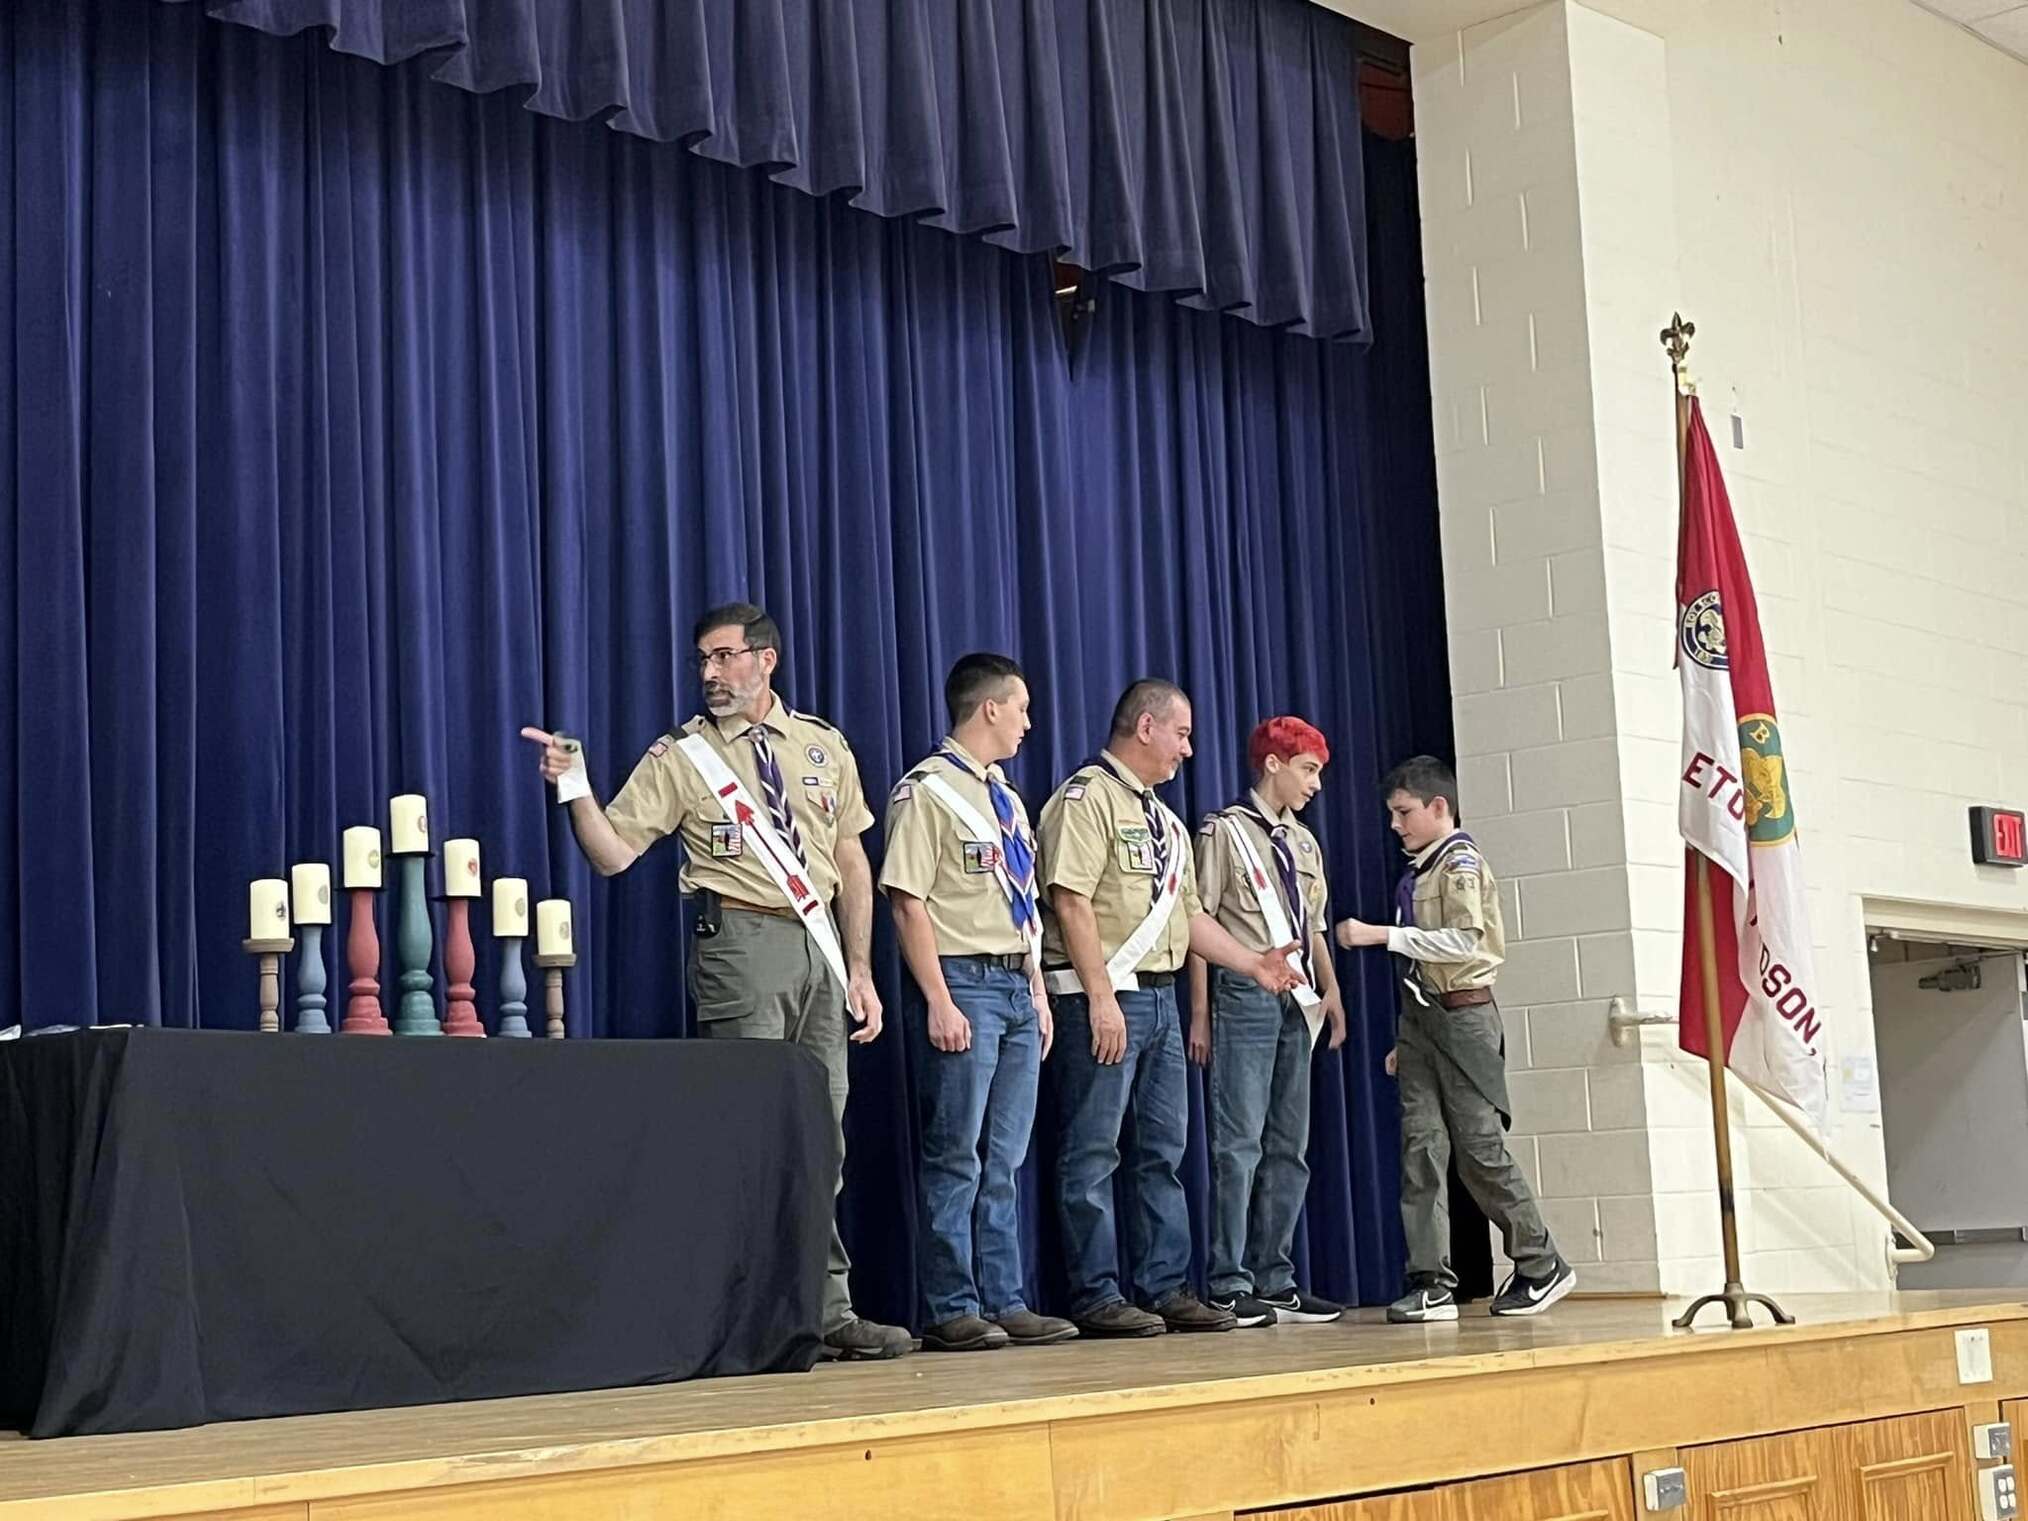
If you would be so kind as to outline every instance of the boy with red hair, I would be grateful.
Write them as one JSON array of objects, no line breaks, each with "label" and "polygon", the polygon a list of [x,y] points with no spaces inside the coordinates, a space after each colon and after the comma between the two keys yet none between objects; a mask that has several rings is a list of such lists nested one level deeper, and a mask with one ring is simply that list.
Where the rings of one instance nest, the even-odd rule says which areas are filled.
[{"label": "boy with red hair", "polygon": [[1243,946],[1256,952],[1296,944],[1290,959],[1304,979],[1293,992],[1277,995],[1191,956],[1192,1015],[1187,1049],[1193,1062],[1210,1068],[1208,1104],[1213,1175],[1213,1214],[1208,1291],[1213,1307],[1232,1311],[1241,1327],[1335,1321],[1343,1307],[1304,1292],[1295,1285],[1291,1252],[1295,1223],[1307,1192],[1311,1054],[1318,1034],[1328,1023],[1332,1050],[1344,1043],[1346,1024],[1326,938],[1326,873],[1317,840],[1296,816],[1317,795],[1330,751],[1322,733],[1302,718],[1282,716],[1260,723],[1248,742],[1254,786],[1230,807],[1209,814],[1200,828],[1195,857],[1202,907]]}]

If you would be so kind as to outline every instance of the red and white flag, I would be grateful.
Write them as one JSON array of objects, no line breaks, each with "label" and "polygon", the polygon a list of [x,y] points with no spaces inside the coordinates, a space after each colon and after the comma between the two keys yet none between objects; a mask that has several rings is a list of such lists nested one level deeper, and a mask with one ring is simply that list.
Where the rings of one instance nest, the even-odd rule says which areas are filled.
[{"label": "red and white flag", "polygon": [[1697,400],[1692,398],[1676,586],[1679,670],[1684,713],[1679,826],[1686,843],[1685,909],[1679,1026],[1682,1049],[1708,1055],[1697,922],[1696,858],[1709,858],[1718,991],[1729,1065],[1748,1081],[1821,1121],[1826,1100],[1820,1020],[1792,796],[1753,590],[1716,455]]}]

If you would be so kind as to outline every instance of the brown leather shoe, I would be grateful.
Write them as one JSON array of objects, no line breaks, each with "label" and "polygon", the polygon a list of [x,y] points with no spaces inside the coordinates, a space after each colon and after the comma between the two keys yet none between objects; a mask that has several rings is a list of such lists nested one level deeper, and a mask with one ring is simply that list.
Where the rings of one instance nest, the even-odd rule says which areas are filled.
[{"label": "brown leather shoe", "polygon": [[922,1338],[923,1349],[931,1351],[954,1352],[988,1350],[1003,1347],[1009,1343],[1010,1334],[1000,1326],[975,1315],[963,1315],[926,1328]]},{"label": "brown leather shoe", "polygon": [[1169,1330],[1180,1332],[1220,1332],[1234,1330],[1238,1324],[1237,1316],[1231,1311],[1217,1309],[1204,1304],[1186,1288],[1178,1288],[1157,1302],[1155,1310]]},{"label": "brown leather shoe", "polygon": [[1067,1320],[1041,1315],[1024,1308],[998,1316],[994,1321],[1016,1346],[1038,1346],[1055,1344],[1076,1338],[1079,1334],[1078,1326]]},{"label": "brown leather shoe", "polygon": [[1120,1299],[1100,1306],[1076,1318],[1076,1325],[1081,1334],[1096,1337],[1138,1337],[1162,1334],[1167,1328],[1162,1317],[1140,1309]]},{"label": "brown leather shoe", "polygon": [[883,1360],[905,1355],[915,1350],[915,1341],[906,1330],[856,1317],[824,1336],[822,1355],[829,1358],[848,1360]]}]

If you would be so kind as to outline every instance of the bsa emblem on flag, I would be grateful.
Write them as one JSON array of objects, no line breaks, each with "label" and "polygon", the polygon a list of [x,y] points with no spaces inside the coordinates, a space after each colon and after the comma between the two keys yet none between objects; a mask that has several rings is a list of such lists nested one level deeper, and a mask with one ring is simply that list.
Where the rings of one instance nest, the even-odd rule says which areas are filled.
[{"label": "bsa emblem on flag", "polygon": [[1726,670],[1728,666],[1722,606],[1719,591],[1711,590],[1699,596],[1681,610],[1681,642],[1683,653],[1707,669]]}]

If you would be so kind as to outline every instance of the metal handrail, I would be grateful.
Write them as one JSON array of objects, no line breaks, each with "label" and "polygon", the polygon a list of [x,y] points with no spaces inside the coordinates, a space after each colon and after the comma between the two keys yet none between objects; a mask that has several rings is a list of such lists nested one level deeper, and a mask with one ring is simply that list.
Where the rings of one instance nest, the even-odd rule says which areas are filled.
[{"label": "metal handrail", "polygon": [[[1833,1154],[1802,1111],[1744,1079],[1735,1069],[1732,1073],[1806,1143],[1892,1227],[1887,1258],[1892,1266],[1930,1261],[1935,1255],[1935,1244],[1849,1166]],[[1609,1001],[1607,1015],[1610,1038],[1622,1048],[1634,1040],[1640,1027],[1673,1025],[1678,1022],[1674,1015],[1638,1012],[1622,997],[1616,996]],[[1914,1245],[1896,1245],[1893,1236],[1902,1237]]]}]

